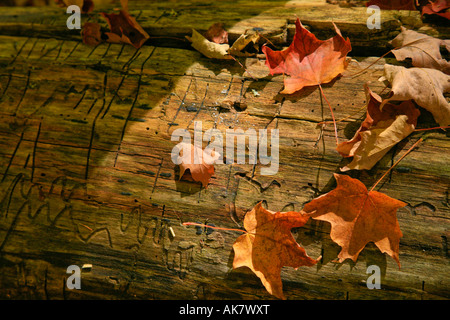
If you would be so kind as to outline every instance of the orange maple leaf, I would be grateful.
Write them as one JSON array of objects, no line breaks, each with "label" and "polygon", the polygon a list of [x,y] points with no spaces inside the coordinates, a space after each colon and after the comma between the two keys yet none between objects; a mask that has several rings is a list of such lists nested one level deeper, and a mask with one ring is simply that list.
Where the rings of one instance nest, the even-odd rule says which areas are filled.
[{"label": "orange maple leaf", "polygon": [[[210,179],[215,173],[214,164],[215,160],[221,155],[213,151],[206,152],[199,147],[184,142],[177,144],[174,154],[173,162],[179,164],[180,170],[179,179],[188,180],[192,180],[198,182],[200,182],[205,189],[209,183]],[[184,174],[189,171],[189,174]]]},{"label": "orange maple leaf", "polygon": [[338,257],[338,262],[343,262],[347,257],[356,262],[358,255],[369,242],[373,242],[381,251],[391,256],[400,266],[399,257],[399,242],[402,235],[397,218],[396,213],[399,208],[406,206],[404,202],[397,200],[377,191],[368,191],[364,184],[358,180],[345,175],[334,174],[337,182],[337,187],[328,193],[313,200],[302,209],[314,219],[328,222],[332,225],[330,235],[332,240],[342,247]]},{"label": "orange maple leaf", "polygon": [[346,60],[346,56],[352,49],[349,39],[345,40],[342,36],[339,29],[334,25],[337,35],[325,41],[317,39],[313,34],[303,27],[299,19],[296,20],[296,32],[292,43],[287,49],[280,51],[274,51],[264,45],[262,49],[266,56],[266,63],[269,68],[272,75],[277,74],[286,74],[290,76],[284,79],[284,90],[280,93],[291,94],[301,89],[306,86],[314,86],[330,82],[347,69],[348,62]]},{"label": "orange maple leaf", "polygon": [[282,289],[281,270],[283,266],[289,266],[295,268],[302,266],[310,266],[314,265],[319,261],[309,257],[304,250],[295,240],[292,235],[290,230],[295,227],[302,227],[307,221],[309,216],[305,216],[300,212],[275,212],[264,209],[260,202],[249,212],[245,215],[244,222],[244,227],[248,232],[240,236],[235,242],[233,246],[235,254],[233,264],[233,268],[245,266],[249,268],[258,276],[269,293],[281,299],[285,299]]}]

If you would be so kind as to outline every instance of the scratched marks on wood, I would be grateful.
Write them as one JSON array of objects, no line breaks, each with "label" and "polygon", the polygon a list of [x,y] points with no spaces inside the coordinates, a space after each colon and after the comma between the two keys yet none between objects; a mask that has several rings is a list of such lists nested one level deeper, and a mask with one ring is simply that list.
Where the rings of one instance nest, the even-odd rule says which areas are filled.
[{"label": "scratched marks on wood", "polygon": [[[312,149],[317,136],[316,119],[322,120],[318,92],[311,91],[304,99],[281,102],[274,97],[282,86],[282,78],[266,78],[257,82],[244,77],[240,71],[227,72],[228,64],[217,67],[194,51],[147,47],[137,50],[129,46],[108,44],[93,48],[69,41],[37,41],[33,39],[17,42],[15,64],[1,74],[0,105],[6,120],[0,126],[2,134],[0,164],[3,169],[0,173],[0,257],[8,257],[16,245],[32,250],[23,244],[33,241],[49,253],[42,259],[55,260],[62,266],[75,256],[90,263],[113,264],[111,268],[99,269],[108,277],[97,278],[95,272],[86,275],[120,297],[134,294],[141,289],[141,297],[174,297],[170,289],[156,287],[162,280],[201,298],[217,290],[227,292],[236,283],[228,275],[227,260],[236,234],[216,231],[207,236],[205,231],[199,236],[195,229],[181,226],[180,221],[213,221],[216,226],[233,227],[233,221],[241,223],[246,211],[260,200],[271,210],[299,210],[313,195],[302,186],[314,184],[314,196],[319,195],[339,160],[329,143],[323,156]],[[170,151],[175,143],[169,140],[171,131],[181,127],[191,130],[196,120],[202,121],[204,130],[216,128],[222,131],[233,128],[280,128],[280,152],[282,165],[278,177],[262,177],[253,165],[219,164],[207,190],[193,182],[177,180],[176,168],[170,159]],[[448,257],[447,239],[449,235],[433,225],[437,221],[445,221],[448,195],[438,194],[429,201],[437,210],[421,214],[416,207],[417,215],[403,214],[403,222],[416,218],[433,236],[411,241],[412,235],[420,235],[419,230],[411,230],[404,243],[409,261],[424,250],[440,263]],[[292,231],[300,243],[311,247],[313,255],[321,253],[325,262],[318,271],[326,277],[338,274],[329,271],[337,250],[326,237],[326,224],[312,221],[305,229]],[[350,80],[341,80],[330,89],[330,100],[337,101],[340,97],[333,91],[358,91]],[[36,276],[51,286],[55,272],[51,264]],[[36,291],[50,298],[64,290],[61,276],[57,292],[44,290],[45,285],[36,285]],[[359,98],[348,97],[349,105],[336,111],[345,115],[352,113]],[[393,184],[408,181],[406,174],[393,174]],[[26,124],[15,122],[11,116],[17,107],[18,116],[27,118]],[[298,280],[293,273],[286,272],[291,288]],[[0,61],[9,61],[15,57],[0,52]],[[63,296],[70,299],[75,294],[65,289]],[[25,267],[16,274],[31,276]],[[321,176],[309,168],[321,166]],[[22,287],[32,287],[31,281],[21,281]],[[37,67],[30,70],[26,57]],[[318,278],[307,274],[307,281]],[[54,73],[48,66],[59,67]],[[211,287],[206,278],[216,283]],[[49,237],[39,239],[43,233]],[[65,272],[59,268],[59,276]]]},{"label": "scratched marks on wood", "polygon": [[[86,184],[72,181],[64,177],[60,177],[52,181],[50,188],[46,192],[41,184],[32,183],[22,174],[18,174],[6,185],[0,199],[0,209],[2,220],[3,229],[0,245],[0,252],[9,247],[17,245],[8,240],[13,234],[19,222],[24,223],[28,221],[25,226],[33,223],[38,220],[47,225],[56,228],[61,224],[65,226],[70,226],[77,236],[85,243],[89,242],[92,237],[104,229],[99,228],[94,230],[87,237],[80,233],[74,208],[72,202],[73,198],[78,198],[86,196]],[[112,246],[109,231],[105,230],[108,235],[109,240],[109,245]],[[36,241],[46,241],[41,238],[37,238]],[[36,237],[40,234],[36,232]]]},{"label": "scratched marks on wood", "polygon": [[[53,180],[47,191],[42,185],[30,182],[23,174],[19,174],[10,181],[5,181],[2,185],[3,189],[0,200],[0,214],[2,229],[3,230],[0,245],[0,252],[10,246],[14,247],[16,245],[9,241],[15,230],[19,222],[24,223],[28,221],[25,225],[35,224],[38,220],[40,224],[48,225],[53,228],[60,228],[65,229],[67,226],[82,242],[87,243],[99,233],[105,233],[107,236],[107,246],[113,247],[110,231],[108,227],[90,227],[86,225],[91,223],[94,225],[100,223],[96,219],[91,222],[86,222],[85,218],[79,217],[85,215],[79,208],[79,204],[75,205],[73,199],[87,199],[86,184],[73,181],[64,177],[59,177]],[[84,211],[93,210],[87,206]],[[44,241],[40,237],[37,241]],[[40,234],[36,232],[36,237]],[[80,232],[82,228],[84,232]]]},{"label": "scratched marks on wood", "polygon": [[22,131],[22,132],[14,150],[7,165],[2,177],[1,181],[2,183],[5,179],[8,173],[8,171],[12,163],[21,143],[23,139],[24,133],[24,131]]},{"label": "scratched marks on wood", "polygon": [[[181,280],[186,278],[194,262],[196,243],[184,241],[186,231],[179,223],[178,219],[164,217],[164,208],[161,217],[154,216],[155,212],[160,212],[156,206],[149,210],[140,205],[124,209],[106,207],[95,210],[98,201],[90,202],[91,196],[86,193],[86,184],[74,181],[65,177],[60,177],[54,180],[48,189],[43,185],[30,183],[24,175],[18,175],[11,181],[5,181],[8,185],[0,196],[0,259],[8,259],[10,253],[15,252],[15,246],[21,245],[19,234],[24,230],[34,235],[33,241],[46,250],[63,250],[78,247],[73,237],[92,250],[101,244],[103,253],[108,248],[118,252],[122,255],[128,252],[133,254],[134,260],[129,271],[121,275],[111,275],[106,281],[114,281],[121,289],[123,284],[127,288],[124,292],[133,292],[132,283],[145,275],[136,267],[142,258],[160,262],[167,272],[174,274]],[[74,260],[69,260],[63,256],[50,258],[48,267],[55,269],[51,264],[56,260],[66,261],[59,265],[74,264]],[[96,267],[97,256],[84,257]],[[56,275],[52,272],[52,280],[65,274],[65,270],[59,270]],[[39,276],[41,280],[48,276],[47,271]],[[40,236],[44,229],[47,237]],[[62,287],[64,298],[68,294]],[[49,296],[48,292],[43,296]],[[84,204],[79,203],[82,199]],[[105,281],[103,277],[100,281]]]},{"label": "scratched marks on wood", "polygon": [[[99,239],[102,245],[112,249],[125,250],[137,249],[146,244],[159,249],[158,254],[162,263],[170,270],[176,272],[181,278],[185,276],[193,259],[193,248],[195,244],[187,246],[182,241],[181,233],[177,229],[178,239],[174,244],[174,238],[169,231],[176,221],[167,218],[149,217],[140,205],[131,207],[128,211],[104,208],[95,210],[95,202],[89,205],[91,197],[87,194],[86,184],[71,180],[66,177],[59,177],[53,180],[47,191],[43,185],[32,183],[23,175],[19,174],[12,179],[4,182],[1,186],[4,191],[0,196],[0,223],[1,229],[0,236],[0,253],[14,252],[14,247],[18,244],[11,240],[18,228],[31,231],[36,228],[51,227],[46,231],[52,233],[52,229],[59,230],[59,240],[53,239],[59,246],[69,244],[63,239],[69,237],[75,237],[84,244],[97,243]],[[34,239],[45,247],[49,246],[47,237]],[[103,223],[99,217],[105,216]],[[84,198],[85,204],[79,204]],[[35,236],[39,236],[39,232],[34,232]],[[117,212],[116,216],[110,212]],[[69,233],[64,236],[64,231]]]},{"label": "scratched marks on wood", "polygon": [[132,103],[127,116],[125,120],[125,122],[123,126],[120,138],[118,150],[115,158],[114,165],[115,166],[116,166],[118,154],[119,154],[122,142],[124,137],[128,122],[130,120],[133,113],[133,110],[138,100],[141,86],[142,82],[142,78],[144,70],[145,65],[150,58],[151,58],[154,53],[156,49],[156,46],[149,54],[142,64],[139,76],[137,80],[137,87],[135,97]]}]

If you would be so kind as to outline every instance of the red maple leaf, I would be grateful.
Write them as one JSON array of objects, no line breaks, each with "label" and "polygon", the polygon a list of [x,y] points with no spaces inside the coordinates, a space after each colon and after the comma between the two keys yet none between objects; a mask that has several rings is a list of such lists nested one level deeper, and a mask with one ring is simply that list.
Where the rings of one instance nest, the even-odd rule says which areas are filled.
[{"label": "red maple leaf", "polygon": [[438,0],[431,2],[422,8],[422,15],[426,14],[429,15],[438,15],[445,18],[450,20],[450,11],[446,10],[450,8],[450,1],[448,0]]},{"label": "red maple leaf", "polygon": [[306,86],[312,86],[319,85],[330,82],[343,72],[347,67],[346,55],[352,50],[349,39],[344,39],[341,34],[339,29],[334,25],[337,35],[325,41],[317,39],[313,34],[303,27],[299,19],[296,20],[296,32],[292,43],[287,49],[280,51],[274,51],[264,45],[262,49],[266,56],[266,64],[269,68],[272,75],[277,74],[285,74],[290,76],[284,79],[284,90],[280,93],[291,94],[301,89]]}]

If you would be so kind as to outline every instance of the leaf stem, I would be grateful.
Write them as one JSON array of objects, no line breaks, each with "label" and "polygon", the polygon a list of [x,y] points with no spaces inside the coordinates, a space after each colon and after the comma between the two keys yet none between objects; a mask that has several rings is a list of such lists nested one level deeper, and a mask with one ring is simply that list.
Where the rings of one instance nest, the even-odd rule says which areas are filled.
[{"label": "leaf stem", "polygon": [[230,54],[229,56],[243,68],[253,80],[257,81],[257,79],[251,74],[249,70],[242,65],[242,63]]},{"label": "leaf stem", "polygon": [[[321,85],[319,83],[319,88],[322,96],[327,103],[329,107],[333,121],[334,128],[336,141],[336,145],[340,144],[339,143],[337,129],[336,121],[334,115],[332,108],[329,102],[324,94],[323,90]],[[322,100],[321,101],[322,103]],[[323,108],[323,105],[322,106]]]},{"label": "leaf stem", "polygon": [[423,141],[423,138],[419,138],[405,153],[405,154],[398,159],[383,175],[380,179],[378,179],[374,185],[373,185],[369,191],[370,192],[374,190],[374,189],[384,178],[393,168],[397,166],[399,162],[405,158],[417,145]]},{"label": "leaf stem", "polygon": [[274,43],[267,38],[257,31],[256,32],[259,36],[265,40],[274,47],[277,48],[277,46],[273,44]]},{"label": "leaf stem", "polygon": [[[411,46],[411,45],[424,40],[421,38],[412,41],[408,43],[398,47],[396,47],[387,52],[377,59],[375,61],[365,68],[353,74],[347,75],[343,75],[343,77],[354,77],[364,72],[383,58],[387,55],[395,50],[397,50],[401,49],[405,47]],[[416,47],[414,48],[419,49],[421,50],[435,60],[430,54],[426,52],[423,49]]]},{"label": "leaf stem", "polygon": [[414,132],[424,131],[428,131],[438,129],[446,129],[450,128],[450,126],[443,126],[441,127],[426,128],[420,129],[415,129]]},{"label": "leaf stem", "polygon": [[393,51],[394,50],[399,48],[394,48],[396,49],[393,49],[384,54],[373,62],[368,66],[357,72],[353,74],[346,75],[342,75],[342,77],[354,77],[358,76],[367,70],[372,66],[378,62],[380,60]]}]

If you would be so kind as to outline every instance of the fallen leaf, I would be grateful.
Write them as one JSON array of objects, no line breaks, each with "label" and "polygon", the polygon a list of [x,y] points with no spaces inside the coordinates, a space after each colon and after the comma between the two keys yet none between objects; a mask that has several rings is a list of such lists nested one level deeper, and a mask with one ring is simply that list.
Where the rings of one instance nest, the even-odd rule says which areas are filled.
[{"label": "fallen leaf", "polygon": [[379,7],[380,9],[389,10],[416,10],[416,8],[415,4],[416,0],[371,0],[365,5],[368,6],[375,5]]},{"label": "fallen leaf", "polygon": [[450,74],[450,62],[442,58],[440,50],[441,46],[444,46],[449,53],[450,51],[450,40],[444,40],[436,38],[401,27],[401,33],[390,42],[394,47],[401,47],[392,51],[398,61],[402,61],[408,58],[412,59],[412,65],[416,67],[432,68],[435,69],[440,70],[447,74]]},{"label": "fallen leaf", "polygon": [[436,0],[434,1],[430,1],[430,3],[426,6],[430,6],[434,12],[439,12],[446,9],[450,8],[450,1],[448,0]]},{"label": "fallen leaf", "polygon": [[92,12],[94,8],[94,4],[92,0],[55,0],[56,4],[67,7],[72,5],[76,5],[80,8],[82,13],[88,13]]},{"label": "fallen leaf", "polygon": [[90,23],[88,22],[84,24],[81,32],[82,36],[82,40],[84,44],[95,46],[103,42],[102,37],[101,28],[100,24],[96,23]]},{"label": "fallen leaf", "polygon": [[173,157],[172,159],[174,163],[179,165],[180,169],[179,180],[188,178],[185,175],[186,170],[188,170],[193,181],[201,182],[202,185],[205,189],[209,183],[211,177],[214,173],[214,161],[219,158],[220,155],[214,151],[206,152],[199,147],[187,143],[181,142],[174,149],[172,153]]},{"label": "fallen leaf", "polygon": [[387,104],[381,110],[382,97],[371,91],[369,87],[365,85],[367,104],[367,113],[366,118],[359,129],[351,140],[340,143],[337,147],[337,151],[344,157],[353,157],[352,162],[340,170],[345,171],[355,169],[359,170],[366,169],[370,169],[394,146],[414,131],[417,124],[417,119],[420,113],[411,100],[403,102],[399,105]]},{"label": "fallen leaf", "polygon": [[186,38],[190,41],[193,48],[194,48],[205,56],[209,58],[216,59],[233,59],[228,53],[229,45],[225,43],[221,44],[210,41],[200,34],[196,30],[192,29],[192,37],[186,36]]},{"label": "fallen leaf", "polygon": [[101,14],[106,20],[109,26],[110,31],[103,33],[99,24],[95,23],[85,23],[81,32],[82,36],[83,42],[89,45],[97,45],[105,40],[106,42],[113,43],[124,43],[133,45],[135,48],[139,48],[149,39],[149,35],[147,33],[128,12],[128,0],[121,0],[122,9],[117,13],[112,13],[110,14],[102,12]]},{"label": "fallen leaf", "polygon": [[[107,13],[100,13],[106,19],[109,26],[110,32],[105,33],[108,37],[107,42],[114,43],[125,43],[133,45],[135,48],[139,48],[149,39],[149,35],[125,9],[121,9],[118,14],[114,13],[109,14]],[[127,8],[127,3],[125,0],[125,8]]]},{"label": "fallen leaf", "polygon": [[281,299],[285,299],[282,289],[281,270],[283,266],[289,266],[296,269],[301,266],[310,266],[314,265],[319,261],[309,257],[306,252],[295,240],[291,233],[292,228],[303,226],[309,219],[300,212],[275,212],[264,209],[260,201],[251,211],[246,213],[244,220],[244,227],[247,232],[239,237],[232,246],[235,254],[233,264],[233,268],[246,267],[250,268],[261,280],[263,285],[269,293]]},{"label": "fallen leaf", "polygon": [[450,8],[450,1],[446,0],[436,0],[422,7],[422,15],[426,14],[429,15],[437,15],[450,20],[450,11],[446,10]]},{"label": "fallen leaf", "polygon": [[235,60],[232,56],[250,56],[255,54],[253,54],[242,52],[251,42],[255,46],[260,38],[259,34],[243,34],[230,46],[228,43],[228,33],[223,28],[222,24],[218,23],[211,26],[205,34],[205,37],[192,28],[192,37],[185,36],[187,40],[191,42],[192,47],[194,48],[205,56],[212,59],[223,59],[227,60],[230,59]]},{"label": "fallen leaf", "polygon": [[126,11],[127,12],[129,11],[128,6],[128,0],[120,0],[121,5],[122,9]]},{"label": "fallen leaf", "polygon": [[355,263],[359,254],[369,242],[373,242],[382,252],[386,253],[394,259],[400,267],[399,256],[399,242],[402,235],[396,215],[398,209],[407,205],[403,202],[376,191],[368,191],[364,184],[358,180],[345,175],[334,174],[337,184],[335,189],[317,198],[306,204],[303,210],[308,213],[314,219],[331,223],[330,235],[332,240],[342,247],[337,260],[341,263],[347,259],[352,259]]},{"label": "fallen leaf", "polygon": [[343,38],[338,28],[334,25],[337,35],[325,41],[319,40],[313,34],[303,27],[299,19],[296,20],[296,31],[293,42],[288,48],[281,51],[274,51],[266,46],[262,46],[262,50],[266,56],[266,64],[269,68],[272,75],[277,74],[285,74],[290,76],[284,79],[284,90],[280,93],[291,94],[301,89],[306,86],[314,86],[330,82],[343,72],[347,67],[346,55],[351,51],[351,46],[350,41]]},{"label": "fallen leaf", "polygon": [[209,28],[205,34],[205,38],[210,41],[219,44],[227,44],[228,42],[228,33],[223,27],[223,23],[215,23]]},{"label": "fallen leaf", "polygon": [[256,34],[242,34],[233,44],[230,48],[229,47],[228,53],[234,56],[251,56],[256,54],[251,54],[243,51],[251,42],[255,47],[260,38],[260,35],[255,33]]},{"label": "fallen leaf", "polygon": [[389,98],[382,101],[381,108],[389,101],[403,101],[412,99],[420,106],[432,113],[436,122],[441,126],[446,126],[450,125],[450,106],[443,94],[450,91],[450,76],[438,70],[427,68],[407,68],[386,64],[384,68],[384,76],[379,80],[387,80],[392,86]]}]

